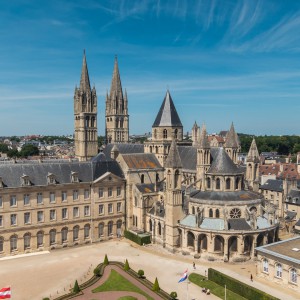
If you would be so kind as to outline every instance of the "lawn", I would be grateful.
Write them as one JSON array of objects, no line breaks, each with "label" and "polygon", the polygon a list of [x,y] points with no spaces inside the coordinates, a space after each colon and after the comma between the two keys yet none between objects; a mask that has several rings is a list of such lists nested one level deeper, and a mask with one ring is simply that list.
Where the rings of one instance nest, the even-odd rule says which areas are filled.
[{"label": "lawn", "polygon": [[[205,288],[209,289],[211,293],[217,296],[222,299],[225,299],[225,288],[209,280],[207,280],[204,276],[197,274],[193,273],[189,276],[189,280],[193,283],[201,287],[201,288]],[[226,299],[229,300],[247,300],[247,299],[227,289],[226,295]]]},{"label": "lawn", "polygon": [[[96,288],[92,291],[94,293],[108,291],[129,291],[138,293],[144,295],[147,299],[148,300],[154,300],[149,295],[137,287],[126,279],[116,271],[112,269],[109,277],[103,284]],[[123,300],[123,299],[127,300],[134,299],[131,297],[124,297],[120,298]]]}]

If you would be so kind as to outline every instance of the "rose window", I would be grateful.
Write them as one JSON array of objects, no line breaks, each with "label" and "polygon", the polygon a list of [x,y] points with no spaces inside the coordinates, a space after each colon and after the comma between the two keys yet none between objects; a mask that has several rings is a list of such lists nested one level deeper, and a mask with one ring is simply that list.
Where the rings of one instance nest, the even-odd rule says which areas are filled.
[{"label": "rose window", "polygon": [[240,218],[241,216],[241,210],[237,208],[235,208],[231,210],[230,213],[230,218],[237,219],[235,218]]}]

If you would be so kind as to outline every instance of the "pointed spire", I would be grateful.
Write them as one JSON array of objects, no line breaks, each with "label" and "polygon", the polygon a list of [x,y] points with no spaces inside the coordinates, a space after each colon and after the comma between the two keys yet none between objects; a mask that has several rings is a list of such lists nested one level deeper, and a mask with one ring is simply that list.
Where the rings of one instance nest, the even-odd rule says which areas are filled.
[{"label": "pointed spire", "polygon": [[181,158],[180,158],[177,146],[175,139],[173,137],[169,152],[168,156],[165,163],[165,168],[182,168],[182,165]]},{"label": "pointed spire", "polygon": [[239,139],[235,131],[233,123],[232,122],[230,130],[227,133],[225,142],[224,147],[227,148],[238,148],[239,144],[238,143]]},{"label": "pointed spire", "polygon": [[116,97],[119,97],[120,100],[123,99],[123,95],[121,82],[119,70],[118,63],[117,54],[115,57],[113,74],[112,79],[110,93],[110,98],[112,99]]},{"label": "pointed spire", "polygon": [[197,129],[198,127],[197,122],[195,120],[193,127],[193,129]]},{"label": "pointed spire", "polygon": [[152,127],[167,126],[173,127],[174,126],[178,127],[182,127],[182,124],[170,94],[169,90],[167,90],[166,95],[162,104],[155,120],[152,126]]},{"label": "pointed spire", "polygon": [[249,151],[247,157],[247,161],[259,161],[259,154],[255,139],[253,138]]},{"label": "pointed spire", "polygon": [[205,149],[210,148],[210,144],[208,138],[206,129],[206,125],[204,124],[203,124],[201,129],[199,142],[198,146],[199,148],[203,148]]},{"label": "pointed spire", "polygon": [[90,91],[90,83],[88,71],[86,59],[86,54],[84,49],[83,58],[82,67],[80,83],[80,89],[83,91]]}]

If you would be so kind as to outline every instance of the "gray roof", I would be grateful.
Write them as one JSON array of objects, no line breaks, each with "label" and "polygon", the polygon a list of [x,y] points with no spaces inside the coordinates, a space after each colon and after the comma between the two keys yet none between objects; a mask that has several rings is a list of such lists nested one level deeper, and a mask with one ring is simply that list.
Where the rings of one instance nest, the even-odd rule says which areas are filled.
[{"label": "gray roof", "polygon": [[240,218],[236,219],[228,219],[228,229],[231,230],[251,230],[251,226],[248,224],[244,218]]},{"label": "gray roof", "polygon": [[240,169],[235,165],[226,152],[223,147],[219,147],[221,148],[215,148],[217,152],[213,153],[212,151],[213,157],[213,161],[207,173],[216,174],[240,174],[242,173]]},{"label": "gray roof", "polygon": [[181,220],[180,221],[180,225],[192,227],[196,227],[197,226],[196,224],[196,220],[195,215],[188,215]]},{"label": "gray roof", "polygon": [[298,220],[295,224],[295,226],[300,226],[300,219],[298,219]]},{"label": "gray roof", "polygon": [[295,220],[293,219],[297,216],[297,212],[291,211],[287,211],[286,214],[285,219],[286,221],[290,221]]},{"label": "gray roof", "polygon": [[238,144],[239,142],[238,137],[235,131],[233,123],[232,122],[230,130],[227,133],[226,137],[225,144],[224,146],[230,148],[238,148]]},{"label": "gray roof", "polygon": [[182,164],[181,159],[178,152],[178,148],[175,139],[173,139],[171,145],[168,156],[165,163],[165,167],[168,168],[182,168]]},{"label": "gray roof", "polygon": [[167,91],[166,95],[162,104],[155,120],[152,126],[153,127],[165,126],[174,127],[172,126],[179,127],[183,127],[181,121],[177,112],[169,91]]},{"label": "gray roof", "polygon": [[182,164],[182,168],[185,170],[192,170],[196,171],[197,159],[197,151],[196,147],[190,146],[178,146],[178,151]]},{"label": "gray roof", "polygon": [[265,190],[270,190],[280,192],[284,191],[283,190],[283,180],[271,179],[270,179],[265,182],[266,183],[262,185],[261,184],[260,189]]},{"label": "gray roof", "polygon": [[287,198],[286,199],[287,202],[291,204],[298,205],[300,205],[300,190],[292,189],[288,194]]},{"label": "gray roof", "polygon": [[[119,153],[121,154],[140,153],[144,153],[144,145],[142,144],[136,144],[122,143],[118,143],[117,145],[116,143]],[[107,158],[111,156],[111,152],[115,144],[107,144],[103,150],[103,152]]]},{"label": "gray roof", "polygon": [[217,230],[224,230],[224,221],[223,219],[213,218],[204,218],[202,224],[201,223],[200,228],[206,229]]},{"label": "gray roof", "polygon": [[71,173],[74,172],[78,173],[79,182],[90,182],[98,178],[107,172],[110,172],[120,177],[123,177],[123,173],[117,162],[110,160],[112,161],[88,162],[76,162],[54,163],[26,164],[20,164],[0,165],[0,176],[5,187],[21,187],[21,177],[25,175],[30,177],[29,178],[31,185],[47,185],[47,176],[49,173],[54,175],[57,184],[64,184],[71,183]]},{"label": "gray roof", "polygon": [[266,214],[263,216],[258,216],[257,219],[257,227],[258,229],[262,229],[270,227],[270,225],[267,218],[266,219]]}]

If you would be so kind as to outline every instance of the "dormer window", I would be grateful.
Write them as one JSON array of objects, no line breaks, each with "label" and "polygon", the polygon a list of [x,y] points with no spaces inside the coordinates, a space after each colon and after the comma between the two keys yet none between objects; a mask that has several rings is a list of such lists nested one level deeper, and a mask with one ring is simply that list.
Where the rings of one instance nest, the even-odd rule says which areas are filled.
[{"label": "dormer window", "polygon": [[21,185],[24,186],[30,186],[31,185],[30,182],[29,176],[24,174],[25,175],[21,176]]},{"label": "dormer window", "polygon": [[51,173],[48,173],[47,178],[47,182],[48,186],[50,184],[56,184],[56,182],[55,175]]},{"label": "dormer window", "polygon": [[74,183],[79,182],[78,175],[78,173],[76,172],[71,172],[71,182]]}]

